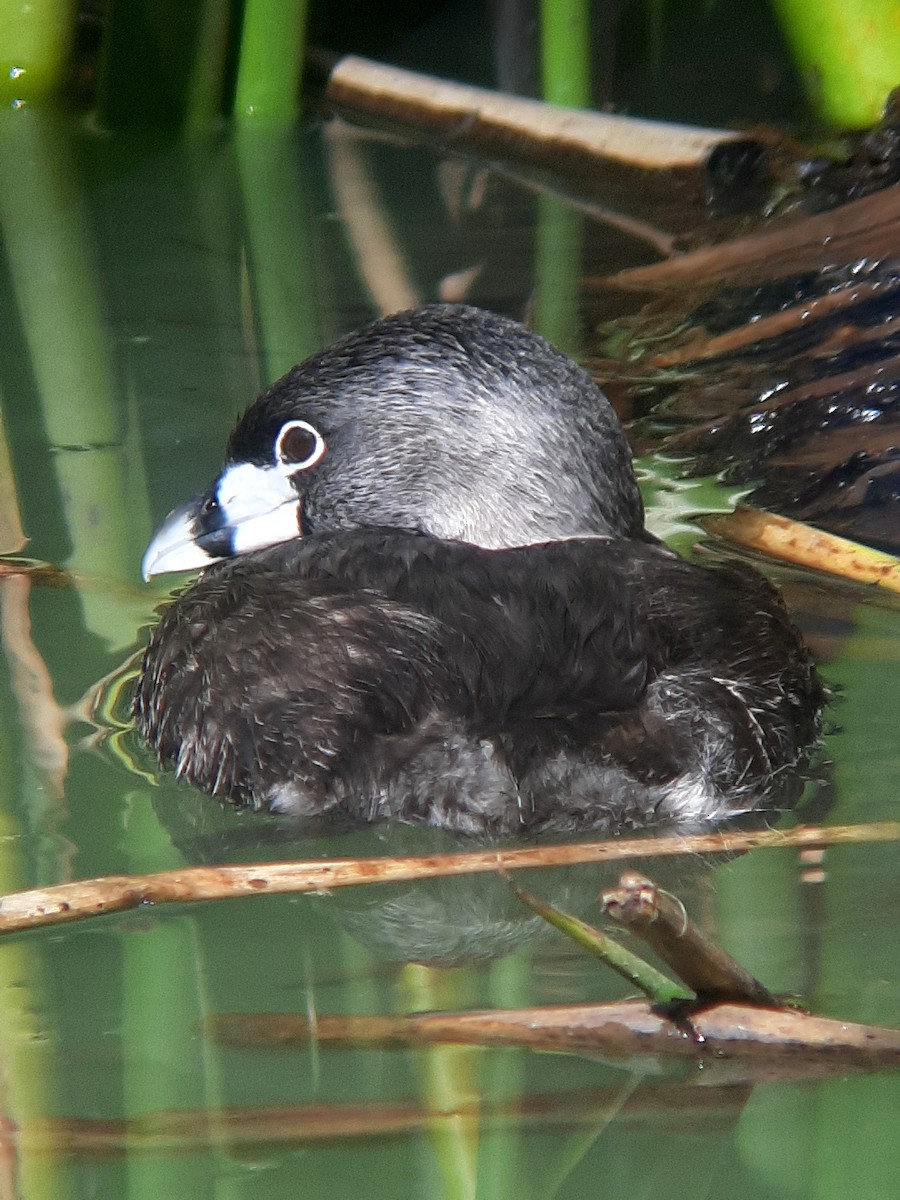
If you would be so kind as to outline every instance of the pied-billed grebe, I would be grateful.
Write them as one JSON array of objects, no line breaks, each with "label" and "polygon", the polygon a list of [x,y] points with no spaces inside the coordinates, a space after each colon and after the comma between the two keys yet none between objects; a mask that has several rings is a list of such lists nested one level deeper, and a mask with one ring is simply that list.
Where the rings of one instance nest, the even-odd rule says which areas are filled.
[{"label": "pied-billed grebe", "polygon": [[144,574],[201,567],[205,570],[164,612],[145,653],[135,706],[139,729],[164,763],[201,788],[244,805],[307,817],[335,811],[347,819],[415,819],[467,832],[634,827],[660,820],[686,824],[752,810],[776,799],[816,735],[823,692],[805,649],[772,586],[748,568],[697,568],[644,533],[643,509],[626,440],[609,402],[581,368],[517,322],[470,307],[433,305],[376,321],[293,369],[250,407],[232,432],[222,473],[203,496],[169,516],[145,554]]}]

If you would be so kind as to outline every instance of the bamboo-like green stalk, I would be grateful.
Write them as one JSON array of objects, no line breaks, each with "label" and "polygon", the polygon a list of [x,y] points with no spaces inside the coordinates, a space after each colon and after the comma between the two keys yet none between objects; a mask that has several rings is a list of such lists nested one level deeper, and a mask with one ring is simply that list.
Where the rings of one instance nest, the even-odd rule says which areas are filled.
[{"label": "bamboo-like green stalk", "polygon": [[29,105],[57,97],[65,85],[78,0],[31,0],[26,4],[19,0],[0,0],[0,105]]},{"label": "bamboo-like green stalk", "polygon": [[[520,1200],[523,1195],[523,1173],[524,1149],[523,1130],[519,1125],[488,1122],[481,1133],[477,1163],[479,1195],[487,1200]],[[532,1002],[532,959],[529,948],[525,947],[515,954],[492,962],[489,968],[489,994],[491,1008],[512,1009],[526,1007]],[[493,1048],[485,1054],[482,1070],[482,1095],[514,1104],[526,1093],[526,1056],[520,1052],[514,1054],[505,1049]]]},{"label": "bamboo-like green stalk", "polygon": [[[70,1193],[66,1183],[66,1171],[29,1140],[31,1127],[57,1108],[59,1092],[58,1061],[59,1046],[55,1028],[49,1027],[48,1000],[50,985],[44,951],[38,943],[18,941],[0,949],[0,1110],[16,1130],[17,1194],[32,1200],[64,1200]],[[0,693],[0,760],[5,765],[0,775],[0,891],[29,884],[34,875],[26,858],[29,836],[17,814],[15,764],[20,752],[13,739],[17,723],[7,709],[7,696]]]},{"label": "bamboo-like green stalk", "polygon": [[28,542],[22,525],[10,454],[5,432],[2,408],[2,396],[0,396],[0,555],[19,553]]},{"label": "bamboo-like green stalk", "polygon": [[900,4],[893,0],[774,0],[773,5],[813,103],[823,119],[838,128],[863,128],[878,122],[889,92],[900,85]]},{"label": "bamboo-like green stalk", "polygon": [[[31,1145],[31,1125],[39,1125],[58,1104],[59,1082],[57,1072],[59,1047],[55,1032],[48,1028],[47,999],[50,988],[50,979],[39,947],[33,944],[17,943],[0,948],[0,1061],[4,1077],[3,1114],[16,1128],[19,1194],[29,1200],[62,1200],[70,1194],[65,1182],[66,1172],[60,1161],[46,1155],[39,1143]],[[4,842],[8,836],[9,824],[5,819],[2,823]],[[0,867],[0,873],[5,873],[5,865]]]},{"label": "bamboo-like green stalk", "polygon": [[0,219],[3,225],[4,242],[42,414],[63,502],[72,549],[67,565],[95,585],[81,589],[80,598],[87,626],[115,650],[134,643],[134,617],[97,580],[122,580],[135,569],[135,520],[146,522],[145,499],[127,458],[123,409],[117,400],[96,274],[81,211],[81,200],[65,134],[60,135],[49,114],[24,111],[1,113],[0,136],[7,157],[17,164],[0,179]]},{"label": "bamboo-like green stalk", "polygon": [[564,351],[577,357],[581,348],[578,283],[581,272],[582,217],[555,197],[542,194],[538,198],[535,256],[535,280],[533,322],[534,329]]},{"label": "bamboo-like green stalk", "polygon": [[[143,933],[124,936],[122,1032],[126,1116],[137,1119],[157,1111],[198,1108],[206,1105],[203,1047],[194,1030],[202,1014],[196,981],[197,959],[192,916],[180,920],[162,920]],[[211,1194],[208,1166],[200,1156],[181,1157],[164,1150],[157,1154],[132,1156],[128,1162],[128,1200],[157,1200],[165,1195],[201,1197]],[[131,794],[125,825],[130,866],[137,870],[160,865],[175,868],[184,862],[159,824],[145,792]]]},{"label": "bamboo-like green stalk", "polygon": [[304,55],[307,0],[246,0],[240,46],[234,110],[237,117],[263,117],[291,121],[299,111],[300,74]]},{"label": "bamboo-like green stalk", "polygon": [[[468,1115],[474,1111],[480,1095],[479,1078],[485,1051],[480,1047],[453,1045],[435,1045],[421,1049],[420,1085],[424,1106],[436,1117],[427,1134],[435,1156],[440,1188],[422,1186],[422,1194],[437,1194],[446,1200],[470,1200],[479,1194],[477,1169],[480,1128],[479,1123]],[[463,968],[446,970],[410,963],[403,970],[400,981],[408,999],[404,1006],[407,1011],[433,1011],[466,1007],[472,1001],[468,993],[473,978],[471,972]]]},{"label": "bamboo-like green stalk", "polygon": [[[667,0],[645,0],[645,7],[647,11],[648,41],[648,55],[651,65],[656,69],[660,64],[662,59],[664,39],[666,7]],[[710,0],[707,0],[706,11],[709,12]],[[710,1],[715,4],[715,0]]]},{"label": "bamboo-like green stalk", "polygon": [[546,102],[573,107],[589,107],[591,100],[591,0],[541,0],[541,58],[543,96]]},{"label": "bamboo-like green stalk", "polygon": [[298,168],[296,142],[288,126],[247,123],[237,130],[236,146],[244,208],[253,314],[263,384],[269,384],[321,345],[313,268],[303,184]]},{"label": "bamboo-like green stalk", "polygon": [[218,0],[203,0],[199,10],[192,69],[187,86],[185,125],[188,132],[203,133],[223,113],[224,85],[230,27],[229,3]]}]

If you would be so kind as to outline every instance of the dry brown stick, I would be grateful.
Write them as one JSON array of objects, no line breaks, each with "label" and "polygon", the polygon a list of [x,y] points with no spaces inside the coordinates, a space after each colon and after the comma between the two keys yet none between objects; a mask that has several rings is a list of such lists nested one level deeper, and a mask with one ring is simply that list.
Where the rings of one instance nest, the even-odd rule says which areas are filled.
[{"label": "dry brown stick", "polygon": [[629,871],[622,874],[617,887],[604,890],[601,896],[601,906],[606,915],[638,936],[695,992],[700,1003],[721,1002],[778,1007],[777,1001],[767,989],[690,920],[681,901],[637,872]]},{"label": "dry brown stick", "polygon": [[900,1066],[900,1031],[813,1016],[795,1010],[725,1003],[713,1005],[693,1014],[689,1024],[673,1021],[641,999],[602,1004],[544,1006],[527,1009],[415,1014],[396,1017],[317,1016],[314,1022],[294,1013],[220,1014],[203,1025],[216,1042],[247,1048],[301,1048],[311,1042],[353,1048],[364,1046],[397,1047],[438,1043],[514,1046],[554,1052],[585,1053],[611,1059],[630,1059],[637,1055],[663,1055],[695,1059],[740,1062],[746,1066],[746,1077],[817,1073],[854,1068],[865,1070]]},{"label": "dry brown stick", "polygon": [[615,839],[610,841],[413,857],[390,857],[189,868],[139,876],[115,875],[12,894],[0,898],[0,934],[69,922],[150,905],[230,899],[253,895],[314,892],[323,893],[334,888],[511,870],[699,854],[734,854],[760,848],[815,847],[900,840],[900,821],[863,825],[799,827],[783,831],[768,829],[755,831],[666,836],[654,839]]},{"label": "dry brown stick", "polygon": [[328,56],[313,51],[310,56],[327,69],[326,100],[367,115],[413,125],[418,130],[451,138],[454,144],[549,163],[577,155],[594,171],[606,159],[660,172],[689,168],[704,168],[711,151],[729,143],[747,144],[748,138],[736,133],[563,107],[437,78],[355,56],[328,61]]},{"label": "dry brown stick", "polygon": [[747,506],[739,506],[732,514],[707,516],[702,522],[705,529],[730,541],[778,558],[860,583],[874,585],[890,592],[900,592],[900,560],[893,556],[794,520]]},{"label": "dry brown stick", "polygon": [[713,337],[698,329],[688,342],[674,349],[653,355],[646,362],[647,367],[666,368],[718,357],[779,336],[856,305],[879,295],[890,295],[897,287],[863,282],[812,298]]},{"label": "dry brown stick", "polygon": [[788,218],[760,232],[685,254],[660,263],[624,270],[614,275],[587,282],[589,286],[603,288],[615,286],[631,290],[663,291],[716,284],[736,277],[745,285],[867,257],[875,258],[895,255],[900,221],[900,189],[892,187],[824,213],[798,218]]}]

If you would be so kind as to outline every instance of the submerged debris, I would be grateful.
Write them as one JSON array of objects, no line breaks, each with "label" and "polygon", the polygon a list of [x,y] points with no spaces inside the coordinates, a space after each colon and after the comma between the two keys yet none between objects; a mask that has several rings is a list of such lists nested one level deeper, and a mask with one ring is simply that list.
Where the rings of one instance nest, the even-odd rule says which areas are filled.
[{"label": "submerged debris", "polygon": [[[828,213],[774,224],[756,234],[596,282],[594,287],[639,289],[653,296],[641,312],[622,323],[630,335],[617,343],[627,366],[632,412],[640,419],[636,430],[641,447],[685,456],[687,474],[721,474],[728,484],[753,484],[749,502],[895,554],[900,548],[900,261],[886,250],[900,244],[900,187],[896,186]],[[617,363],[607,359],[595,367],[605,377],[616,375]]]}]

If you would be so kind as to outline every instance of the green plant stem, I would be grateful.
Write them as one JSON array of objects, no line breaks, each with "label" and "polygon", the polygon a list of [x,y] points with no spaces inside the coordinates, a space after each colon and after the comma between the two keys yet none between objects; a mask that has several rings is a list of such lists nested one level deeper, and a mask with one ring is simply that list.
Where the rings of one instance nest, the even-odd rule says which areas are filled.
[{"label": "green plant stem", "polygon": [[864,128],[877,122],[881,116],[889,92],[900,85],[900,4],[892,0],[773,0],[775,10],[813,103],[824,120],[839,128]]},{"label": "green plant stem", "polygon": [[38,102],[57,96],[65,85],[76,9],[75,0],[31,0],[26,4],[19,0],[0,0],[0,104],[16,106]]},{"label": "green plant stem", "polygon": [[187,88],[185,120],[186,129],[193,133],[205,133],[216,118],[221,116],[230,27],[229,5],[221,0],[204,0],[199,9],[194,58]]},{"label": "green plant stem", "polygon": [[318,327],[314,257],[310,243],[305,191],[295,158],[295,143],[290,130],[279,124],[261,123],[257,125],[245,124],[237,130],[236,149],[245,216],[247,253],[256,340],[259,350],[262,382],[267,385],[321,346]]},{"label": "green plant stem", "polygon": [[[428,1137],[434,1156],[439,1186],[436,1193],[430,1179],[423,1188],[423,1194],[438,1194],[445,1200],[469,1200],[477,1194],[477,1171],[480,1122],[471,1115],[476,1112],[480,1094],[479,1078],[485,1051],[482,1047],[458,1045],[435,1045],[421,1048],[419,1086],[424,1107],[435,1119],[429,1123]],[[456,1009],[471,1005],[472,973],[464,968],[447,970],[409,963],[401,972],[400,984],[405,993],[403,1008],[412,1013]]]},{"label": "green plant stem", "polygon": [[[487,1200],[523,1200],[528,1193],[523,1187],[526,1153],[526,1140],[521,1126],[516,1123],[486,1121],[482,1127],[478,1150],[477,1177],[480,1196]],[[489,1004],[494,1009],[511,1009],[528,1007],[532,1000],[531,980],[533,967],[530,947],[524,947],[517,954],[491,962],[489,970]],[[508,1049],[492,1047],[483,1058],[481,1096],[517,1104],[527,1092],[527,1057],[520,1053],[509,1053]]]},{"label": "green plant stem", "polygon": [[[58,1029],[49,1012],[52,987],[45,949],[33,942],[16,941],[0,948],[0,1107],[8,1127],[15,1132],[7,1150],[16,1166],[17,1195],[33,1200],[64,1200],[71,1195],[64,1169],[41,1149],[39,1137],[32,1142],[31,1131],[60,1106],[59,1045]],[[25,886],[33,879],[32,850],[33,833],[19,818],[21,777],[14,767],[23,754],[16,742],[19,727],[4,687],[0,693],[0,758],[5,768],[0,777],[0,890]]]},{"label": "green plant stem", "polygon": [[[199,1001],[198,964],[194,917],[178,920],[151,920],[147,929],[127,933],[123,938],[123,996],[122,1000],[123,1090],[127,1117],[138,1122],[160,1111],[200,1109],[207,1104],[204,1047],[193,1031],[203,1014]],[[164,1196],[209,1196],[207,1165],[201,1156],[178,1156],[162,1151],[128,1159],[128,1200],[157,1200]],[[177,868],[184,861],[158,823],[147,793],[137,791],[128,797],[127,817],[124,825],[130,865],[135,869],[158,866]]]},{"label": "green plant stem", "polygon": [[547,102],[572,107],[589,107],[591,99],[591,80],[590,76],[591,56],[590,34],[591,8],[590,0],[542,0],[541,10],[542,66],[542,85],[544,98]]},{"label": "green plant stem", "polygon": [[556,197],[542,194],[538,198],[538,218],[535,246],[535,278],[533,324],[536,331],[569,354],[577,357],[581,349],[578,282],[580,276],[583,218]]},{"label": "green plant stem", "polygon": [[17,492],[13,475],[11,458],[5,432],[2,408],[0,406],[0,555],[17,554],[26,546],[27,540],[22,525]]},{"label": "green plant stem", "polygon": [[16,169],[0,179],[0,220],[3,224],[4,244],[45,430],[50,444],[72,549],[66,565],[88,583],[79,591],[86,625],[115,650],[134,642],[133,613],[123,614],[121,603],[110,594],[109,581],[123,580],[136,568],[133,530],[145,521],[145,501],[127,451],[125,414],[117,396],[102,303],[76,169],[65,127],[58,125],[50,113],[26,111],[0,113],[0,137],[8,157],[15,158]]},{"label": "green plant stem", "polygon": [[237,117],[266,117],[286,121],[292,120],[299,112],[299,81],[304,52],[307,0],[246,0],[244,12],[234,110]]},{"label": "green plant stem", "polygon": [[675,982],[614,940],[588,924],[542,900],[521,888],[507,875],[507,881],[519,899],[540,916],[639,989],[654,1005],[665,1006],[682,1001],[694,999],[694,993],[684,986]]}]

